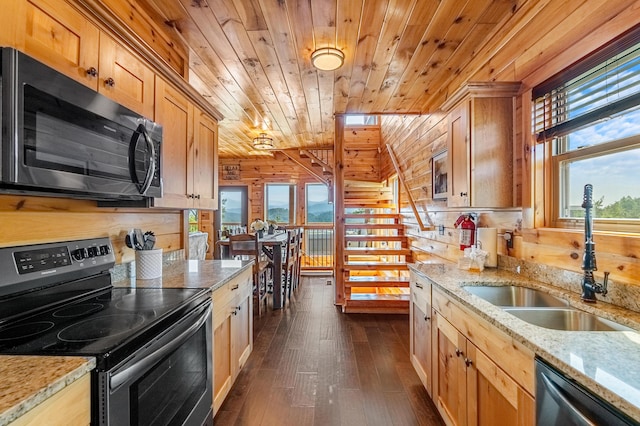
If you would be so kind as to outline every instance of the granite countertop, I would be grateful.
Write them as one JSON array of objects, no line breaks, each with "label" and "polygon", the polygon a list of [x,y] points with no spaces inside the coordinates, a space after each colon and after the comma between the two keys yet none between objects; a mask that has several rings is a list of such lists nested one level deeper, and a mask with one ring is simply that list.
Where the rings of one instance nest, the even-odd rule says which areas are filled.
[{"label": "granite countertop", "polygon": [[159,288],[198,288],[215,290],[237,276],[253,264],[253,260],[242,261],[238,260],[188,260],[170,262],[163,265],[163,274],[160,278],[144,280],[135,278],[135,277],[114,282],[113,286],[118,287]]},{"label": "granite countertop", "polygon": [[506,312],[500,308],[460,288],[466,285],[515,285],[541,289],[569,301],[571,306],[618,322],[636,330],[640,330],[640,314],[636,312],[605,303],[587,304],[580,300],[579,294],[557,287],[552,286],[503,270],[489,269],[476,273],[457,269],[456,265],[434,264],[413,264],[410,269],[422,276],[428,278],[452,298],[476,313],[530,349],[539,356],[636,420],[640,420],[640,331],[563,331],[544,328],[527,323]]},{"label": "granite countertop", "polygon": [[3,426],[13,421],[75,381],[91,371],[95,366],[95,358],[67,357],[8,356],[0,356],[0,426]]}]

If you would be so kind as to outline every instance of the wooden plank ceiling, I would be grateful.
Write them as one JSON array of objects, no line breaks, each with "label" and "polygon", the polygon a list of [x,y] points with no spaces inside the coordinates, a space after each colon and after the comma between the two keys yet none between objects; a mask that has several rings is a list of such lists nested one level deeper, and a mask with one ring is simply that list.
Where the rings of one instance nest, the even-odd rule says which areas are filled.
[{"label": "wooden plank ceiling", "polygon": [[[523,4],[523,0],[167,0],[139,0],[157,19],[174,28],[190,49],[190,83],[226,117],[220,124],[220,156],[229,158],[260,154],[254,151],[251,142],[262,131],[274,138],[277,149],[331,147],[334,140],[334,115],[346,113],[382,114],[410,114],[427,113],[438,107],[448,86],[462,71]],[[312,66],[310,56],[314,49],[327,46],[340,48],[345,54],[345,64],[338,71],[322,72]]]}]

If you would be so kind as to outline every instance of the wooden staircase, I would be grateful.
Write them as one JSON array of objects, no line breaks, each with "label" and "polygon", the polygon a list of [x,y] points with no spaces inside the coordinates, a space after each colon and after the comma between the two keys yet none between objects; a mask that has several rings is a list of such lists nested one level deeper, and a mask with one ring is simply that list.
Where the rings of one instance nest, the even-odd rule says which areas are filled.
[{"label": "wooden staircase", "polygon": [[335,225],[344,227],[343,257],[336,262],[342,262],[337,269],[341,274],[336,283],[344,285],[343,311],[347,313],[409,313],[409,288],[408,265],[412,260],[407,238],[396,207],[391,189],[380,184],[368,182],[346,181],[344,187],[344,206],[343,223]]}]

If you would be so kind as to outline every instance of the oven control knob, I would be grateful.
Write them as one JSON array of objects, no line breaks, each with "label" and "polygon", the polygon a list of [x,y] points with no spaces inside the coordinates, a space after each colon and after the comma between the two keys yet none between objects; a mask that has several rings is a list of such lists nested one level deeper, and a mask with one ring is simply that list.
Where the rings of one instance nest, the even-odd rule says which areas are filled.
[{"label": "oven control knob", "polygon": [[79,261],[81,261],[87,257],[87,250],[84,248],[78,248],[80,249],[73,250],[71,254],[74,260]]},{"label": "oven control knob", "polygon": [[109,254],[111,251],[110,246],[108,245],[103,245],[99,247],[100,255],[104,256],[105,255]]},{"label": "oven control knob", "polygon": [[93,258],[94,257],[98,256],[98,248],[96,247],[88,247],[87,250],[88,256]]}]

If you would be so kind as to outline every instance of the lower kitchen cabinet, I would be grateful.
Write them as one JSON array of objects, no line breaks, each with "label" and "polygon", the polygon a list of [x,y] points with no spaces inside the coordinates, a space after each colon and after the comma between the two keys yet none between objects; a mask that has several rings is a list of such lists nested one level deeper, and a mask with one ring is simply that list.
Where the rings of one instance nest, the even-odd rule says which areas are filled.
[{"label": "lower kitchen cabinet", "polygon": [[431,313],[431,283],[420,279],[412,272],[410,277],[411,293],[410,318],[410,350],[411,362],[425,388],[430,396],[432,393],[432,355],[431,334],[432,330]]},{"label": "lower kitchen cabinet", "polygon": [[91,395],[90,374],[86,375],[67,386],[8,425],[10,426],[33,426],[42,425],[55,426],[78,425],[90,425],[91,406],[90,395]]},{"label": "lower kitchen cabinet", "polygon": [[[450,426],[493,426],[497,425],[522,426],[531,426],[535,424],[535,404],[534,357],[533,353],[481,318],[454,301],[427,280],[412,274],[411,345],[411,361],[433,400],[445,423]],[[427,305],[430,309],[429,321],[420,321],[419,315],[426,315]],[[429,289],[430,299],[426,298],[424,289]]]},{"label": "lower kitchen cabinet", "polygon": [[238,375],[248,358],[253,348],[253,335],[252,314],[253,310],[252,283],[253,277],[251,268],[247,268],[244,272],[214,291],[212,295],[214,312],[213,319],[213,390],[214,396],[213,405],[215,414],[223,403]]}]

